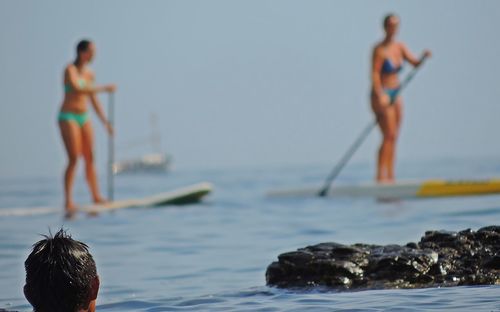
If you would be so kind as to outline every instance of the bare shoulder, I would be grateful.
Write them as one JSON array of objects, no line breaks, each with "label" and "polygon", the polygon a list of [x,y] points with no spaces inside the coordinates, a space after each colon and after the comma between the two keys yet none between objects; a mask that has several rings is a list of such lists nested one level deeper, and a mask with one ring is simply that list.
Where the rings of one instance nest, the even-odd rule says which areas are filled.
[{"label": "bare shoulder", "polygon": [[76,70],[76,66],[72,63],[70,63],[66,65],[64,69],[64,73],[70,73],[75,71]]},{"label": "bare shoulder", "polygon": [[74,64],[72,63],[70,63],[66,65],[63,72],[63,78],[66,84],[66,81],[71,80],[71,77],[74,77],[77,71],[77,70]]},{"label": "bare shoulder", "polygon": [[382,43],[383,42],[379,42],[375,44],[373,48],[373,56],[383,56],[384,52],[384,49]]},{"label": "bare shoulder", "polygon": [[383,48],[383,42],[376,42],[373,47],[373,51],[376,52],[377,52]]}]

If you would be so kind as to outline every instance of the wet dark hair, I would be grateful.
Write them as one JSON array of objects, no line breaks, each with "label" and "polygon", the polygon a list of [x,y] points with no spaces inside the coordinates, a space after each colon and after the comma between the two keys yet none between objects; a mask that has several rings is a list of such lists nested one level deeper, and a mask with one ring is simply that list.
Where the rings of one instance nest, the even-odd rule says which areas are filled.
[{"label": "wet dark hair", "polygon": [[72,239],[62,228],[51,238],[51,234],[33,245],[33,250],[25,261],[26,279],[25,293],[26,297],[33,307],[35,312],[71,312],[88,308],[92,289],[92,283],[97,276],[96,266],[86,244]]},{"label": "wet dark hair", "polygon": [[390,13],[386,15],[383,20],[383,25],[384,29],[386,29],[388,25],[390,19],[394,17],[399,18],[398,15],[397,15],[393,13]]},{"label": "wet dark hair", "polygon": [[86,39],[82,40],[77,44],[76,49],[77,56],[81,55],[79,54],[86,51],[87,51],[89,47],[92,42],[89,40]]}]

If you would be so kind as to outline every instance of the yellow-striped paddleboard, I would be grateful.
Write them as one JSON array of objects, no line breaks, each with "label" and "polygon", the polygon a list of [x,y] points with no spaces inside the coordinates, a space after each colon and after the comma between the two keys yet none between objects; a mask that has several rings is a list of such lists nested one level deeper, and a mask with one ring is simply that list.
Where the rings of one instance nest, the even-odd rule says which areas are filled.
[{"label": "yellow-striped paddleboard", "polygon": [[[365,197],[388,198],[417,198],[434,197],[457,196],[470,196],[492,194],[500,193],[500,179],[469,180],[438,180],[440,179],[421,181],[398,181],[394,183],[387,184],[375,183],[367,183],[355,185],[333,185],[328,191],[327,196],[332,197]],[[268,197],[310,197],[317,196],[321,188],[309,188],[282,190],[276,190],[268,193]]]}]

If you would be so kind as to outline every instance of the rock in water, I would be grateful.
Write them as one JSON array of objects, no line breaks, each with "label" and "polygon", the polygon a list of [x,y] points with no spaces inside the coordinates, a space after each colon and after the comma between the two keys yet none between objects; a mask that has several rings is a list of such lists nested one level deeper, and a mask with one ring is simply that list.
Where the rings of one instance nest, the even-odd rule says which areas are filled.
[{"label": "rock in water", "polygon": [[475,232],[468,229],[460,232],[438,231],[427,231],[418,243],[409,243],[405,246],[393,245],[380,246],[363,244],[345,245],[334,243],[323,243],[278,255],[278,261],[270,264],[266,272],[267,285],[288,288],[321,286],[341,290],[350,290],[396,288],[414,288],[467,285],[487,285],[500,284],[500,226],[487,226]]}]

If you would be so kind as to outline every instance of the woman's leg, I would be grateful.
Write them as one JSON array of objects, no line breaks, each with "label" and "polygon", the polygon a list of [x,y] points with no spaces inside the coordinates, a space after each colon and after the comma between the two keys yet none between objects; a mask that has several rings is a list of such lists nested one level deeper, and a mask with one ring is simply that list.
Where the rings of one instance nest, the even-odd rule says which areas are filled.
[{"label": "woman's leg", "polygon": [[393,107],[382,106],[378,101],[378,98],[372,94],[371,101],[372,109],[377,117],[377,122],[382,134],[382,141],[378,153],[376,180],[380,182],[390,181],[389,172],[389,168],[391,165],[391,154],[393,150],[395,125],[394,121],[395,119],[395,112]]},{"label": "woman's leg", "polygon": [[391,182],[395,180],[395,165],[397,140],[399,136],[399,134],[402,118],[402,110],[403,112],[402,103],[402,98],[398,97],[394,105],[394,115],[392,123],[391,121],[392,127],[392,141],[393,139],[392,149],[390,153],[389,165],[388,170],[388,178]]},{"label": "woman's leg", "polygon": [[77,165],[77,161],[82,149],[81,130],[77,123],[73,121],[59,121],[59,126],[64,144],[68,157],[68,163],[65,171],[64,180],[64,185],[65,207],[67,216],[71,216],[76,211],[76,207],[73,201],[72,192]]},{"label": "woman's leg", "polygon": [[383,134],[386,147],[386,152],[385,156],[386,162],[386,167],[385,182],[394,182],[394,159],[396,140],[397,129],[396,116],[396,112],[395,107],[389,107],[385,114],[385,130]]},{"label": "woman's leg", "polygon": [[376,179],[379,183],[386,179],[387,160],[388,142],[386,141],[384,133],[388,131],[386,130],[387,126],[386,116],[381,115],[378,120],[378,124],[381,131],[382,137],[382,141],[379,148],[378,153],[377,168]]},{"label": "woman's leg", "polygon": [[381,182],[390,182],[393,180],[393,176],[390,175],[393,174],[393,164],[392,162],[395,145],[395,111],[393,107],[388,107],[384,112],[379,119],[379,125],[382,132],[382,142],[379,153],[380,162],[381,166],[381,171],[379,176],[377,176],[377,180]]},{"label": "woman's leg", "polygon": [[[384,133],[384,127],[385,123],[383,121],[384,118],[382,108],[381,110],[381,105],[378,100],[378,98],[373,92],[371,95],[371,107],[376,119],[377,123],[382,134]],[[384,142],[382,137],[382,141],[377,154],[376,181],[381,182],[384,177],[385,166],[384,155]]]},{"label": "woman's leg", "polygon": [[95,203],[102,203],[106,200],[101,196],[98,185],[98,181],[94,161],[93,144],[94,146],[93,137],[93,130],[91,122],[87,121],[82,127],[82,151],[85,162],[85,168],[86,176],[90,191],[91,191],[92,199]]}]

